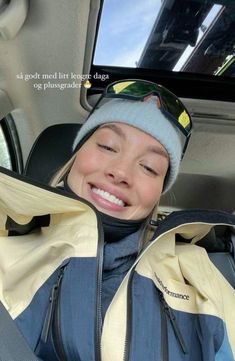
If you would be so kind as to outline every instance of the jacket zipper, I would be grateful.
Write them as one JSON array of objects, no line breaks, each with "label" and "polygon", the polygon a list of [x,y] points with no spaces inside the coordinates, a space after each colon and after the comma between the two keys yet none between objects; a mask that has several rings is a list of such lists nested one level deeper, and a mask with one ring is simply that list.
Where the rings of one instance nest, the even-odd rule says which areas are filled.
[{"label": "jacket zipper", "polygon": [[[134,274],[134,270],[133,268],[128,279],[127,292],[127,312],[126,329],[126,333],[124,349],[124,354],[123,361],[129,361],[130,354],[131,336],[131,332],[132,310],[132,305],[131,282]],[[165,311],[165,307],[162,301],[160,303],[161,326],[161,361],[168,361],[168,341],[167,320],[167,316]],[[160,296],[160,301],[163,296],[161,292],[159,292]]]},{"label": "jacket zipper", "polygon": [[49,305],[45,319],[42,331],[41,338],[44,343],[46,343],[48,339],[53,320],[54,319],[55,309],[56,304],[59,293],[61,283],[64,273],[64,267],[60,268],[58,276],[56,282],[53,286],[51,292],[49,300]]},{"label": "jacket zipper", "polygon": [[[52,332],[52,337],[56,352],[59,360],[62,361],[67,361],[67,359],[64,348],[62,338],[61,331],[60,312],[60,296],[59,298],[60,292],[60,288],[58,291],[58,296],[56,300],[55,312],[53,321]],[[62,274],[61,281],[63,276]]]},{"label": "jacket zipper", "polygon": [[163,293],[159,292],[160,296],[160,310],[161,324],[160,325],[161,329],[161,361],[168,361],[169,359],[168,340],[168,333],[167,322],[167,318],[165,310],[165,306],[163,300],[164,299],[162,294]]},{"label": "jacket zipper", "polygon": [[[162,293],[159,289],[158,291],[159,292],[161,315],[161,325],[162,329],[161,336],[161,361],[168,361],[169,356],[168,345],[167,317],[169,318],[174,331],[174,333],[183,353],[187,354],[188,352],[182,335],[177,324],[175,317],[172,311],[166,302]],[[133,275],[135,268],[134,264],[130,273],[127,286],[127,313],[126,332],[123,361],[129,361],[130,353],[131,328],[131,320],[132,316],[131,314],[132,306],[131,308],[132,303],[132,299],[130,289],[130,285]],[[167,232],[175,229],[174,227],[159,235],[160,236],[167,234]],[[152,238],[154,239],[155,234]],[[144,252],[147,250],[145,248]]]},{"label": "jacket zipper", "polygon": [[130,351],[131,335],[131,331],[132,311],[132,298],[131,287],[131,283],[134,273],[134,268],[133,268],[130,273],[127,286],[127,306],[126,333],[124,348],[124,352],[123,361],[128,361],[130,356]]},{"label": "jacket zipper", "polygon": [[[60,270],[57,280],[52,289],[49,301],[50,302],[44,323],[41,338],[44,343],[46,343],[49,337],[50,329],[52,329],[53,340],[58,357],[60,361],[67,361],[63,345],[60,327],[59,300],[60,288],[64,272],[65,265]],[[95,340],[95,361],[101,361],[101,343],[102,321],[101,297],[102,295],[102,282],[103,260],[103,250],[104,242],[103,231],[101,223],[97,214],[98,223],[98,227],[100,236],[99,238],[97,250],[97,258],[96,299],[96,307],[95,330],[94,334]]]},{"label": "jacket zipper", "polygon": [[[161,359],[165,360],[163,361],[168,360],[168,338],[167,325],[167,321],[166,316],[168,317],[170,321],[176,338],[183,353],[185,354],[189,353],[186,346],[184,340],[177,323],[176,320],[175,316],[172,309],[169,307],[164,298],[163,294],[159,290],[159,295],[160,297],[162,314],[161,319],[163,321],[162,328],[163,334],[162,345],[163,347],[162,352],[164,352],[165,356],[163,357],[166,357]],[[162,315],[165,314],[165,316]]]},{"label": "jacket zipper", "polygon": [[63,345],[60,326],[60,303],[59,298],[61,285],[64,274],[65,265],[60,268],[56,283],[54,284],[52,289],[51,294],[49,301],[50,301],[43,328],[41,337],[42,341],[46,343],[48,339],[51,329],[52,331],[52,337],[57,355],[60,361],[67,361]]},{"label": "jacket zipper", "polygon": [[104,240],[103,228],[99,214],[97,214],[98,228],[98,232],[99,236],[97,250],[97,267],[96,288],[96,312],[94,336],[95,338],[95,360],[97,361],[101,361],[101,344],[102,322],[102,308],[101,304],[102,290],[102,284],[103,262]]}]

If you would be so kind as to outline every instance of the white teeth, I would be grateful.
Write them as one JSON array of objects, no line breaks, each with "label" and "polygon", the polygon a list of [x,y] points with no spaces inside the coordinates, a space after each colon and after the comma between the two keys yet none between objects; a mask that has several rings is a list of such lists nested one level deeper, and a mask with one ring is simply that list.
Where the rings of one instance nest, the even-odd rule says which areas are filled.
[{"label": "white teeth", "polygon": [[123,201],[117,198],[113,195],[108,192],[101,189],[100,189],[93,187],[92,186],[92,191],[97,194],[101,196],[103,198],[111,202],[120,206],[121,206],[125,207],[123,206],[125,205]]}]

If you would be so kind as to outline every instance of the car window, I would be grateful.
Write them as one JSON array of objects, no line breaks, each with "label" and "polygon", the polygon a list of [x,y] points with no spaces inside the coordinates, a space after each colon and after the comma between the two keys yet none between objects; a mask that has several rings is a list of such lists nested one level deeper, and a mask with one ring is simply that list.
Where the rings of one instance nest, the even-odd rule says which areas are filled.
[{"label": "car window", "polygon": [[213,76],[219,76],[234,77],[235,64],[234,59],[234,28],[235,24],[234,9],[235,3],[224,1],[203,1],[199,0],[193,1],[178,1],[167,0],[163,1],[155,0],[144,2],[140,0],[135,1],[135,7],[131,0],[124,1],[104,0],[97,39],[93,65],[102,65],[148,69],[152,69],[168,71],[207,74]]},{"label": "car window", "polygon": [[0,166],[10,169],[12,169],[12,165],[9,148],[1,125],[0,128]]}]

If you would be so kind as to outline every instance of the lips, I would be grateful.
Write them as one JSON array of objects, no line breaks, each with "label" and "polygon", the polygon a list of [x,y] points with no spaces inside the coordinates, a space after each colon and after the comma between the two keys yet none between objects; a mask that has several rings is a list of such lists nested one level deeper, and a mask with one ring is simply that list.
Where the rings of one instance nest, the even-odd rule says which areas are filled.
[{"label": "lips", "polygon": [[92,193],[93,192],[99,195],[103,198],[107,200],[112,203],[116,204],[123,207],[125,206],[124,202],[118,198],[108,192],[101,189],[100,189],[93,187],[92,189]]},{"label": "lips", "polygon": [[129,205],[129,204],[126,198],[124,198],[124,196],[118,192],[114,190],[113,191],[109,188],[108,190],[106,186],[90,184],[91,191],[96,195],[97,195],[103,199],[117,206],[121,207],[125,207]]}]

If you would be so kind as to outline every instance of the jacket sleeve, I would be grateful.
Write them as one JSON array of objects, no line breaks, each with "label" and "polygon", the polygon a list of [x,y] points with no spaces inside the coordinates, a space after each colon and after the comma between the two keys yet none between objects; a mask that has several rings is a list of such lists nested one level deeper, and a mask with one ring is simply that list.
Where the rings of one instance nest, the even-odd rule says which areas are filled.
[{"label": "jacket sleeve", "polygon": [[224,326],[224,339],[222,344],[216,355],[216,361],[235,361],[235,291],[233,288],[216,267],[212,264],[218,282],[217,286],[218,286],[221,299],[221,312],[223,316]]}]

